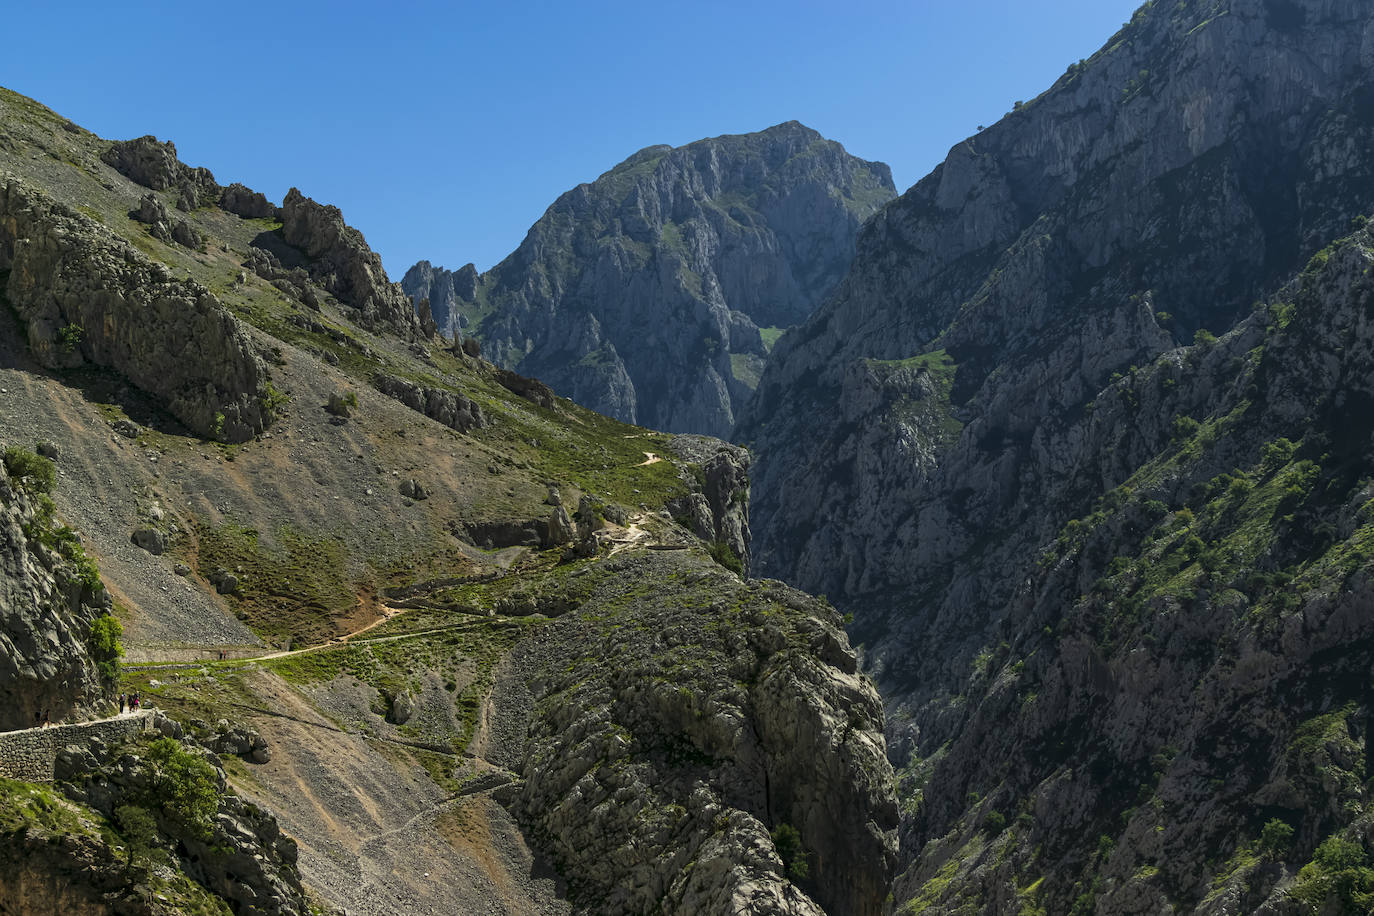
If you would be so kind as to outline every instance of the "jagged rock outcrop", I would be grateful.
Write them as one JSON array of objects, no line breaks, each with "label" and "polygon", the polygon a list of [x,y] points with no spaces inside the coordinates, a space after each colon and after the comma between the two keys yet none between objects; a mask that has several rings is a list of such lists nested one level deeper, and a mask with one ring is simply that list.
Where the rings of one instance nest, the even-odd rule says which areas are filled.
[{"label": "jagged rock outcrop", "polygon": [[[571,611],[517,646],[498,691],[497,729],[506,743],[500,755],[524,782],[511,790],[509,803],[559,865],[579,912],[610,914],[658,911],[666,913],[881,914],[895,852],[896,809],[880,734],[881,707],[872,686],[859,674],[833,610],[778,583],[744,582],[685,552],[616,556],[582,574],[593,579]],[[784,825],[796,829],[799,846],[775,845]]]},{"label": "jagged rock outcrop", "polygon": [[73,542],[55,537],[58,526],[42,502],[47,497],[25,479],[15,480],[0,462],[0,732],[37,725],[45,710],[55,722],[89,706],[101,696],[102,681],[89,644],[92,627],[98,617],[110,612],[112,604],[108,591],[77,562]]},{"label": "jagged rock outcrop", "polygon": [[460,432],[465,432],[486,424],[480,405],[453,391],[421,385],[407,379],[380,374],[374,381],[378,390],[433,420]]},{"label": "jagged rock outcrop", "polygon": [[[1350,820],[1319,823],[1290,795],[1291,808],[1239,797],[1266,784],[1265,767],[1278,770],[1296,718],[1329,710],[1325,679],[1364,665],[1362,644],[1324,654],[1305,634],[1315,617],[1256,656],[1243,611],[1283,590],[1270,581],[1126,601],[1112,578],[1165,513],[1197,510],[1186,490],[1223,473],[1257,468],[1255,440],[1225,434],[1197,446],[1207,456],[1145,494],[1097,502],[1133,476],[1190,423],[1217,424],[1265,381],[1245,375],[1249,362],[1271,352],[1253,325],[1239,331],[1233,347],[1216,348],[1202,332],[1193,351],[1176,351],[1195,331],[1224,332],[1374,202],[1368,158],[1374,12],[1348,0],[1148,5],[1093,59],[1074,66],[1047,92],[952,150],[946,161],[863,230],[852,270],[834,297],[781,342],[739,436],[755,453],[753,509],[756,567],[839,599],[890,704],[889,740],[919,790],[908,847],[917,857],[898,899],[918,899],[928,912],[1017,912],[1027,901],[1054,911],[1154,912],[1202,906],[1211,880],[1227,880],[1215,855],[1252,853],[1266,818],[1285,816],[1303,837],[1276,856],[1291,868]],[[1293,564],[1232,547],[1211,556],[1225,526],[1195,532],[1188,549],[1216,571],[1230,568],[1268,577]],[[1348,339],[1295,360],[1288,384],[1303,385],[1309,416],[1321,387],[1300,379],[1313,367],[1354,358]],[[1114,520],[1091,541],[1091,554],[1061,569],[1053,546],[1080,524],[1101,531],[1097,508]],[[1333,592],[1335,603],[1360,606],[1362,561]],[[1234,692],[1261,671],[1265,697]],[[1254,435],[1301,436],[1257,424]]]},{"label": "jagged rock outcrop", "polygon": [[515,372],[497,367],[494,371],[495,380],[506,389],[539,406],[553,410],[556,406],[556,396],[551,388],[538,380],[525,377]]},{"label": "jagged rock outcrop", "polygon": [[157,191],[171,188],[178,190],[178,208],[185,210],[217,203],[222,190],[208,169],[186,166],[178,160],[175,145],[170,141],[161,143],[152,135],[131,140],[114,142],[102,155],[101,159],[134,182]]},{"label": "jagged rock outcrop", "polygon": [[[1095,912],[1360,912],[1369,881],[1339,872],[1374,860],[1363,844],[1374,825],[1366,813],[1371,708],[1361,673],[1374,663],[1370,581],[1374,570],[1370,430],[1349,427],[1348,416],[1374,405],[1373,236],[1362,233],[1316,260],[1301,278],[1223,338],[1166,354],[1100,393],[1085,431],[1099,471],[1120,467],[1125,482],[1064,528],[1014,597],[1001,642],[966,675],[963,701],[973,711],[953,739],[927,762],[923,805],[910,833],[919,861],[898,884],[898,900],[919,896],[942,867],[958,877],[944,883],[936,913],[1008,893],[1045,875],[1037,896],[1050,912],[1065,909],[1081,894],[1097,901]],[[975,850],[993,812],[1007,815],[984,843],[1003,847],[985,858]],[[1349,843],[1346,865],[1334,867],[1325,851]],[[1009,812],[1027,812],[1013,828]]]},{"label": "jagged rock outcrop", "polygon": [[888,167],[849,156],[840,145],[793,121],[758,133],[707,139],[678,148],[655,146],[641,151],[598,178],[559,197],[512,255],[479,278],[470,265],[454,274],[423,261],[410,269],[401,285],[415,301],[427,298],[441,329],[453,334],[465,309],[483,314],[479,327],[471,329],[495,363],[541,379],[565,396],[608,415],[665,430],[728,437],[738,404],[747,399],[768,351],[759,329],[788,326],[801,321],[844,274],[859,224],[895,194]]},{"label": "jagged rock outcrop", "polygon": [[[186,874],[233,906],[234,912],[249,916],[292,916],[309,912],[296,868],[297,848],[295,840],[282,833],[274,817],[230,792],[227,779],[216,758],[191,743],[177,743],[167,737],[153,744],[107,745],[99,741],[69,748],[58,756],[55,778],[66,796],[117,822],[124,805],[138,806],[155,817],[158,836],[154,842],[170,846]],[[190,822],[177,789],[201,774],[213,780],[218,796],[214,812],[205,814],[203,823]]]},{"label": "jagged rock outcrop", "polygon": [[462,310],[476,301],[479,275],[474,264],[468,263],[455,272],[432,265],[428,260],[421,260],[409,268],[401,281],[402,288],[410,298],[417,303],[428,299],[438,332],[455,341],[460,340],[468,321]]},{"label": "jagged rock outcrop", "polygon": [[236,181],[223,189],[218,202],[221,209],[247,219],[264,219],[277,217],[277,208],[261,193],[255,191]]},{"label": "jagged rock outcrop", "polygon": [[245,332],[211,292],[198,283],[175,280],[163,265],[151,261],[100,225],[12,177],[0,178],[0,278],[4,278],[3,292],[25,326],[34,356],[47,367],[67,368],[90,364],[112,368],[164,403],[170,412],[199,435],[238,443],[265,429],[271,419],[265,404],[266,372]]},{"label": "jagged rock outcrop", "polygon": [[[1116,373],[1147,362],[1204,326],[1222,330],[1374,200],[1374,173],[1358,154],[1374,126],[1366,106],[1369,11],[1360,3],[1309,0],[1279,28],[1268,3],[1236,0],[1213,18],[1211,7],[1148,8],[1093,60],[1071,69],[1050,91],[954,149],[945,163],[866,226],[852,271],[833,300],[780,344],[739,437],[754,451],[754,547],[761,570],[865,606],[862,618],[917,645],[922,627],[959,628],[960,657],[975,655],[1033,552],[1110,479],[1084,486],[1074,471],[1092,459],[1079,445],[1085,407]],[[983,621],[968,633],[969,606]],[[914,614],[909,601],[919,594],[924,610]]]},{"label": "jagged rock outcrop", "polygon": [[750,561],[749,482],[750,455],[746,450],[709,437],[684,435],[672,438],[672,448],[677,454],[700,467],[700,478],[691,480],[691,492],[669,504],[669,512],[687,522],[689,529],[704,541],[726,547],[739,562],[742,571],[748,571]]},{"label": "jagged rock outcrop", "polygon": [[385,329],[405,337],[417,337],[420,331],[418,317],[412,304],[398,285],[389,281],[379,256],[369,248],[361,232],[345,223],[338,207],[318,204],[293,187],[288,191],[281,210],[281,237],[288,244],[300,250],[307,259],[305,267],[314,281],[348,305],[358,310],[359,323],[374,330]]}]

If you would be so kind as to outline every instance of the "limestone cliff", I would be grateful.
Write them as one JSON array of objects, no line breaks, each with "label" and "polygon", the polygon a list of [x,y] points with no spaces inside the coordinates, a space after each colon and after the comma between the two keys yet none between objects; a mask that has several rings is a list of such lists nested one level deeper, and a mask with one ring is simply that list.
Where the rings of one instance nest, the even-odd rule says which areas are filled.
[{"label": "limestone cliff", "polygon": [[5,281],[2,291],[25,325],[33,355],[50,368],[71,368],[89,364],[111,368],[165,403],[167,408],[196,433],[235,442],[250,438],[270,423],[265,370],[246,334],[214,295],[199,283],[182,281],[87,216],[65,206],[13,176],[0,179],[0,278]]},{"label": "limestone cliff", "polygon": [[[31,727],[40,720],[45,710],[54,722],[91,707],[101,697],[103,682],[90,641],[93,623],[110,610],[111,600],[73,533],[55,521],[41,473],[34,466],[47,460],[31,454],[22,468],[13,458],[0,464],[0,731]],[[6,464],[18,473],[37,471],[31,476],[12,476]]]},{"label": "limestone cliff", "polygon": [[[873,687],[858,671],[832,608],[777,583],[745,582],[683,551],[615,558],[566,578],[578,607],[514,648],[505,680],[496,690],[502,746],[495,756],[524,779],[512,792],[514,808],[568,877],[573,902],[586,913],[750,913],[875,916],[882,913],[895,854],[896,810],[878,724],[882,708]],[[789,846],[781,836],[790,829],[799,841]]]},{"label": "limestone cliff", "polygon": [[358,323],[372,330],[386,329],[406,337],[419,337],[421,322],[398,285],[391,283],[377,254],[368,247],[362,233],[344,222],[341,211],[337,207],[319,204],[293,188],[288,191],[282,207],[282,238],[305,255],[307,271],[316,282],[358,311]]},{"label": "limestone cliff", "polygon": [[490,359],[543,380],[560,393],[610,416],[668,431],[728,436],[738,406],[748,398],[769,350],[759,329],[774,331],[801,322],[840,279],[851,257],[858,225],[895,194],[887,166],[850,157],[840,145],[793,121],[757,133],[708,139],[677,148],[647,147],[593,181],[562,195],[532,228],[517,251],[479,278],[470,265],[453,274],[421,261],[407,273],[402,285],[414,299],[429,298],[437,322],[452,333],[466,320]]},{"label": "limestone cliff", "polygon": [[[1324,469],[1322,438],[1352,435],[1320,424],[1319,405],[1352,383],[1325,370],[1361,358],[1344,340],[1321,354],[1289,345],[1272,354],[1252,310],[1374,202],[1368,159],[1374,18],[1366,4],[1335,0],[1213,2],[1145,5],[1105,48],[995,125],[955,147],[942,165],[865,226],[852,270],[833,298],[780,343],[738,437],[754,448],[755,565],[832,598],[856,615],[854,631],[888,701],[890,750],[905,769],[912,866],[897,895],[930,912],[1015,912],[1024,907],[1114,913],[1198,908],[1248,855],[1258,864],[1226,905],[1280,891],[1326,839],[1348,842],[1351,818],[1315,818],[1328,804],[1297,792],[1284,743],[1317,727],[1303,721],[1343,709],[1321,679],[1362,664],[1361,642],[1328,649],[1294,635],[1259,666],[1241,608],[1285,600],[1283,584],[1329,562],[1312,557],[1257,555],[1225,534],[1241,517],[1212,518],[1188,540],[1187,596],[1166,589],[1137,604],[1118,573],[1159,562],[1138,540],[1168,513],[1203,517],[1192,489],[1225,473],[1263,479],[1262,437],[1309,442]],[[1143,494],[1133,475],[1170,446],[1200,432],[1199,461]],[[1271,426],[1247,408],[1279,377],[1302,395],[1280,399],[1299,424]],[[1363,561],[1350,561],[1348,581],[1328,588],[1334,606],[1361,604]],[[1323,527],[1317,512],[1271,523],[1302,543]],[[1355,724],[1330,753],[1360,769],[1364,743]],[[1277,818],[1299,831],[1291,844],[1260,846],[1261,827]],[[1301,300],[1329,312],[1345,334],[1359,325],[1337,298]],[[1060,549],[1092,530],[1089,555],[1064,566]],[[1202,590],[1194,576],[1254,576]],[[1239,339],[1218,349],[1213,338],[1244,319]],[[1359,488],[1328,491],[1331,512]]]}]

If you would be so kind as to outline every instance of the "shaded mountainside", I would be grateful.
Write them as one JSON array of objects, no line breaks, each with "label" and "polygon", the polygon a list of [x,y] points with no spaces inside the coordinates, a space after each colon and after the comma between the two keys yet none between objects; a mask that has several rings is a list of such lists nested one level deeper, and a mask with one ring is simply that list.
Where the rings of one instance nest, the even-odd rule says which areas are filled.
[{"label": "shaded mountainside", "polygon": [[[863,227],[852,269],[831,299],[777,347],[737,438],[754,449],[754,549],[757,568],[833,598],[857,617],[852,631],[887,698],[889,749],[904,771],[912,867],[896,894],[918,911],[951,912],[972,902],[984,912],[1157,912],[1170,905],[1242,913],[1286,888],[1322,843],[1364,842],[1357,801],[1332,800],[1309,782],[1314,769],[1363,798],[1365,696],[1351,673],[1364,669],[1362,521],[1357,518],[1368,442],[1339,457],[1364,379],[1359,272],[1314,271],[1328,291],[1278,295],[1312,313],[1266,331],[1254,303],[1267,300],[1374,201],[1368,150],[1374,128],[1374,12],[1350,0],[1148,3],[1095,57],[1075,65],[1049,90],[952,150],[945,163]],[[1316,900],[1339,885],[1330,855],[1297,886]],[[1197,453],[1158,480],[1146,470],[1198,431]],[[1276,514],[1239,496],[1248,487],[1298,488]],[[1289,439],[1316,469],[1294,471],[1262,448]],[[1276,818],[1297,832],[1274,849],[1260,848],[1261,827]],[[1088,554],[1064,552],[1091,531]],[[1173,587],[1140,583],[1169,571]],[[1238,337],[1212,341],[1240,321]]]},{"label": "shaded mountainside", "polygon": [[[526,914],[688,912],[730,900],[762,913],[880,913],[897,860],[894,775],[883,753],[881,701],[855,660],[834,609],[784,586],[739,578],[749,561],[748,454],[715,439],[654,433],[602,417],[434,336],[339,211],[291,192],[281,206],[178,161],[171,143],[102,140],[27,98],[0,89],[0,446],[9,449],[0,480],[0,692],[15,726],[50,704],[55,718],[111,713],[114,693],[133,690],[171,715],[149,747],[84,747],[59,755],[56,789],[6,783],[0,858],[13,865],[0,904],[88,912],[307,912]],[[63,833],[61,856],[38,853]]]},{"label": "shaded mountainside", "polygon": [[494,362],[539,378],[577,402],[617,418],[668,431],[729,435],[738,407],[750,396],[777,332],[804,319],[844,275],[860,223],[896,194],[887,166],[850,157],[840,145],[793,121],[757,133],[717,137],[678,147],[656,146],[643,149],[603,175],[561,196],[532,228],[517,251],[480,277],[470,265],[453,273],[420,261],[408,271],[401,285],[417,302],[426,297],[442,330],[474,335]]},{"label": "shaded mountainside", "polygon": [[1000,912],[1031,901],[1051,912],[1146,913],[1365,912],[1374,901],[1368,738],[1372,715],[1367,679],[1374,661],[1374,443],[1367,424],[1350,422],[1374,406],[1374,238],[1363,231],[1319,255],[1297,281],[1221,339],[1167,352],[1099,392],[1084,426],[1115,486],[1059,529],[1015,591],[992,641],[956,677],[960,696],[931,728],[947,728],[948,739],[926,753],[919,743],[906,768],[911,848],[922,850],[896,894],[948,913],[971,899]]}]

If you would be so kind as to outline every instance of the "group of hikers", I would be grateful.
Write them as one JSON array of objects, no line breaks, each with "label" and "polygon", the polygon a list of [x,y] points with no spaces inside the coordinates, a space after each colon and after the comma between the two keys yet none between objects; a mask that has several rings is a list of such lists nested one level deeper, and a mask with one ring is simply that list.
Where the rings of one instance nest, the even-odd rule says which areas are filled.
[{"label": "group of hikers", "polygon": [[129,694],[121,693],[119,696],[119,711],[121,714],[127,711],[132,712],[138,711],[141,705],[141,693],[136,692]]}]

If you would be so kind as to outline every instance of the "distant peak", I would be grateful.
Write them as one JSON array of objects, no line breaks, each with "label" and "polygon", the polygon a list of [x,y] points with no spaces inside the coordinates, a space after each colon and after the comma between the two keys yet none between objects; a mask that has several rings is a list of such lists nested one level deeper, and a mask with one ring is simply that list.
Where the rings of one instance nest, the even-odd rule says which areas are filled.
[{"label": "distant peak", "polygon": [[644,148],[636,152],[615,166],[609,171],[613,172],[632,167],[640,163],[663,155],[671,151],[673,147],[666,144],[656,144]]}]

